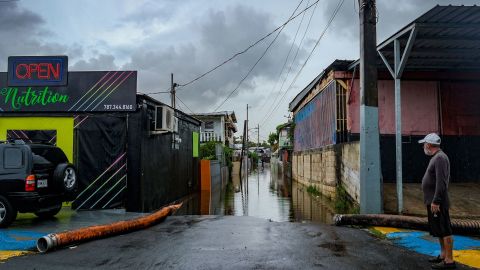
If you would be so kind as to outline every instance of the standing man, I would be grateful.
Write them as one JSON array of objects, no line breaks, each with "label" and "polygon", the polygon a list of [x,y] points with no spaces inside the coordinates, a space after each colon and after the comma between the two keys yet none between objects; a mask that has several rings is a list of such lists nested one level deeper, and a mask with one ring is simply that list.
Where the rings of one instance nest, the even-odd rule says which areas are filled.
[{"label": "standing man", "polygon": [[435,237],[438,237],[441,249],[441,254],[434,258],[428,261],[435,264],[431,265],[433,269],[452,269],[457,268],[452,256],[453,242],[451,224],[449,214],[449,199],[447,191],[450,178],[450,163],[448,157],[440,148],[441,139],[435,132],[428,135],[423,139],[418,142],[423,144],[424,152],[427,156],[432,156],[422,181],[422,188],[424,196],[424,202],[427,208],[429,227],[430,225],[430,234]]}]

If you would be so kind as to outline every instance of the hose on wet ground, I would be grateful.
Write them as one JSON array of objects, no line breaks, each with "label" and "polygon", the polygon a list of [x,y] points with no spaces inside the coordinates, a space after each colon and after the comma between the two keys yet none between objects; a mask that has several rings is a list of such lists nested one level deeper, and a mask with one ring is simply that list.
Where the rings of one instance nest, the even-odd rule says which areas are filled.
[{"label": "hose on wet ground", "polygon": [[[428,221],[426,217],[421,217],[397,215],[375,214],[342,215],[338,214],[334,216],[334,222],[336,226],[348,225],[371,226],[382,226],[399,228],[428,231],[429,229]],[[453,234],[474,235],[480,235],[480,220],[470,220],[452,219],[451,223]]]},{"label": "hose on wet ground", "polygon": [[76,230],[46,235],[37,240],[37,247],[38,251],[44,253],[56,248],[64,247],[96,239],[104,238],[110,236],[122,234],[147,228],[157,224],[164,220],[167,216],[171,215],[182,206],[182,203],[178,204],[167,206],[151,214],[130,220],[122,221],[104,225],[99,225],[82,228]]}]

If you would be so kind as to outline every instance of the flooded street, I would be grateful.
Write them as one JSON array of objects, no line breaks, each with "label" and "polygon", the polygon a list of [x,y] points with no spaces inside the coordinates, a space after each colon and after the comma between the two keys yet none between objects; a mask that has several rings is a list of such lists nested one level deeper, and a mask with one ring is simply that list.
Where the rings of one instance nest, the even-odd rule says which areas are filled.
[{"label": "flooded street", "polygon": [[331,201],[322,197],[315,196],[307,192],[307,188],[294,182],[283,173],[276,163],[271,164],[266,164],[263,170],[260,165],[259,168],[249,173],[248,177],[241,178],[237,175],[233,175],[231,183],[227,183],[223,191],[218,190],[211,193],[203,192],[192,197],[176,215],[218,215],[251,216],[279,222],[310,222],[331,223],[334,212]]}]

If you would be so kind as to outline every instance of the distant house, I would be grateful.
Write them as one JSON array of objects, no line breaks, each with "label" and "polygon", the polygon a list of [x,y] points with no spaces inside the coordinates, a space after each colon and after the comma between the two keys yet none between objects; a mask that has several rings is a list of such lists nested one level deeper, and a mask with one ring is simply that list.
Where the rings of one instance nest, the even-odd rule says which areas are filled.
[{"label": "distant house", "polygon": [[237,130],[236,124],[237,122],[236,117],[234,111],[220,111],[222,112],[201,113],[191,114],[196,118],[202,121],[200,137],[200,142],[216,141],[221,143],[227,146],[234,146],[234,134]]},{"label": "distant house", "polygon": [[292,139],[289,135],[291,132],[293,122],[289,122],[287,123],[286,123],[277,127],[278,131],[278,137],[279,135],[278,141],[278,145],[279,149],[282,149],[293,148],[293,144]]}]

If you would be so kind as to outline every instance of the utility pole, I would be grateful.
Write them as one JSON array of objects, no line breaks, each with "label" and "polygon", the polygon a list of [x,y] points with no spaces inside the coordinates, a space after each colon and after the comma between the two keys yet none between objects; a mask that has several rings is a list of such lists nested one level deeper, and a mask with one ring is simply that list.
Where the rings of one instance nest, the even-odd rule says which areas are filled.
[{"label": "utility pole", "polygon": [[175,88],[177,85],[177,84],[173,82],[173,73],[171,73],[171,92],[170,90],[171,98],[171,105],[175,110],[176,106],[175,102],[176,100],[176,92]]},{"label": "utility pole", "polygon": [[248,129],[249,131],[248,126],[248,122],[249,116],[248,109],[249,111],[249,106],[247,103],[246,114],[246,121],[247,129],[246,127],[247,132],[246,134],[247,150],[248,152]]},{"label": "utility pole", "polygon": [[382,203],[380,149],[379,140],[378,109],[377,67],[376,31],[377,13],[375,0],[359,0],[360,12],[360,95],[361,102],[360,111],[360,213],[367,214],[382,213],[383,208]]},{"label": "utility pole", "polygon": [[247,167],[246,180],[246,191],[248,195],[249,182],[248,181],[248,165],[249,157],[248,159],[249,151],[249,132],[248,125],[249,119],[248,109],[249,111],[249,106],[247,103],[247,108],[246,114],[247,112],[247,118],[245,124],[246,122],[246,138],[247,156],[247,164],[246,169]]},{"label": "utility pole", "polygon": [[259,143],[259,124],[257,124],[257,153],[258,155]]}]

